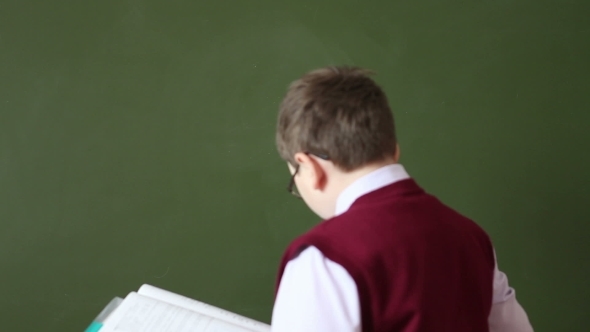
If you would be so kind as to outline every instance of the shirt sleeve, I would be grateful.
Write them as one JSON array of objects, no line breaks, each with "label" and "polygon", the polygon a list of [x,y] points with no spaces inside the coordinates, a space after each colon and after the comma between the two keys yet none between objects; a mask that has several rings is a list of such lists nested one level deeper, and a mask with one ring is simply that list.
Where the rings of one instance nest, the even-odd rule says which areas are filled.
[{"label": "shirt sleeve", "polygon": [[345,269],[340,265],[324,257],[322,253],[315,247],[308,247],[301,254],[286,265],[277,294],[273,310],[271,326],[272,332],[304,331],[311,332],[339,331],[344,332],[361,332],[360,306],[355,282]]},{"label": "shirt sleeve", "polygon": [[525,311],[516,299],[515,290],[509,286],[507,277],[503,272],[499,270],[498,265],[496,260],[494,276],[493,295],[493,301],[491,310],[488,321],[490,332],[533,332],[532,326]]}]

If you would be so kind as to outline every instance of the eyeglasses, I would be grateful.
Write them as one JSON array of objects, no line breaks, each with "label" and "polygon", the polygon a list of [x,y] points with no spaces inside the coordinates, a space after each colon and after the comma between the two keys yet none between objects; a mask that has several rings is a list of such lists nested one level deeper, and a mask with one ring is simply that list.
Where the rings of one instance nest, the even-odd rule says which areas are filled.
[{"label": "eyeglasses", "polygon": [[[289,193],[298,198],[302,198],[302,197],[298,190],[296,185],[295,184],[295,177],[298,173],[300,166],[299,164],[295,166],[295,170],[292,175],[288,186],[287,189]],[[306,152],[305,154],[312,155],[313,155],[324,160],[329,160],[329,156],[322,154],[318,154]]]},{"label": "eyeglasses", "polygon": [[288,192],[292,194],[294,196],[298,198],[302,198],[300,194],[297,189],[297,187],[295,184],[295,177],[297,174],[299,169],[299,165],[297,165],[293,174],[291,177],[289,184],[287,188]]}]

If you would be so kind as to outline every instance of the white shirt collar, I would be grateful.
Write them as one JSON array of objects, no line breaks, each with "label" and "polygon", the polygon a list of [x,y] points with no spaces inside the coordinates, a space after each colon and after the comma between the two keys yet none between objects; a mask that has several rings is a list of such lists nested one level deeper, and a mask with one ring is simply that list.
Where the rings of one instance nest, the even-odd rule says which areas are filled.
[{"label": "white shirt collar", "polygon": [[386,186],[402,180],[408,179],[409,175],[401,164],[391,164],[380,168],[358,179],[342,191],[338,197],[336,203],[335,214],[336,216],[347,211],[350,207],[359,197]]}]

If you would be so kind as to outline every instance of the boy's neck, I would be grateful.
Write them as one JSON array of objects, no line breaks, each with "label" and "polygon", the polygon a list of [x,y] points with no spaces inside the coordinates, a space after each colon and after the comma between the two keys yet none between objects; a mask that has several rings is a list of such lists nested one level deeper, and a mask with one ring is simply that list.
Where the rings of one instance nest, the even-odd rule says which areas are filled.
[{"label": "boy's neck", "polygon": [[361,178],[385,166],[389,165],[396,164],[396,160],[386,160],[378,162],[369,164],[348,172],[340,172],[335,174],[334,178],[335,182],[338,186],[335,191],[336,193],[334,199],[337,200],[340,194],[348,187],[356,181]]}]

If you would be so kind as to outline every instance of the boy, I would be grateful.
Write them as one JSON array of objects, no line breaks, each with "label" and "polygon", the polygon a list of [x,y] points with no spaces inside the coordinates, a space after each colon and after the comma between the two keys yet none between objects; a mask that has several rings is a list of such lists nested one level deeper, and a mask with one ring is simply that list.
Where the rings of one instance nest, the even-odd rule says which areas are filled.
[{"label": "boy", "polygon": [[311,72],[291,84],[280,107],[276,137],[278,150],[293,175],[288,190],[303,199],[310,209],[325,220],[290,244],[283,257],[279,271],[272,323],[272,331],[325,332],[371,331],[404,332],[482,332],[486,331],[529,332],[532,328],[504,274],[498,270],[493,247],[486,233],[472,221],[456,212],[422,190],[398,162],[400,151],[396,138],[393,117],[385,94],[364,69],[332,66]]}]

